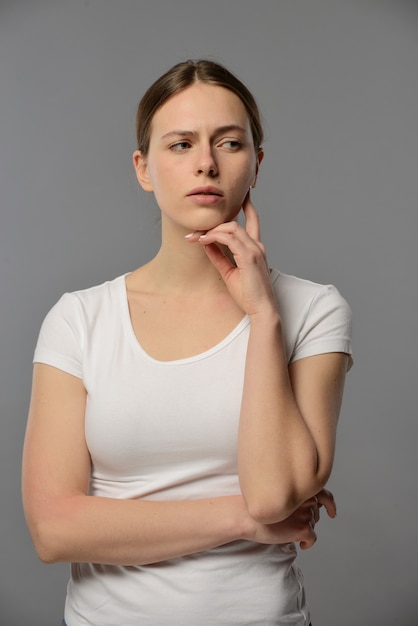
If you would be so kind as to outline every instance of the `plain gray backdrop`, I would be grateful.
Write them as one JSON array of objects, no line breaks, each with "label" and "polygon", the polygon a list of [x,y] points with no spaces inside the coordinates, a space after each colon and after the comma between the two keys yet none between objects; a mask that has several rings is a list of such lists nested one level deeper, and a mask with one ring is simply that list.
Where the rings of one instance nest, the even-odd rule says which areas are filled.
[{"label": "plain gray backdrop", "polygon": [[62,617],[68,565],[46,566],[37,560],[24,522],[20,492],[21,453],[30,392],[33,351],[42,319],[63,292],[93,285],[138,267],[157,251],[159,242],[158,211],[151,197],[139,190],[131,164],[136,103],[150,82],[177,61],[206,55],[224,63],[248,85],[259,101],[266,127],[265,157],[253,199],[261,215],[262,231],[271,266],[318,282],[335,284],[353,308],[355,365],[349,375],[339,429],[335,468],[330,484],[338,503],[338,519],[320,521],[316,546],[301,556],[315,626],[415,626],[418,622],[417,356],[418,114],[418,3],[413,1],[321,0],[194,1],[76,0],[0,1],[0,274],[1,286],[0,437],[1,541],[0,626],[58,626]]}]

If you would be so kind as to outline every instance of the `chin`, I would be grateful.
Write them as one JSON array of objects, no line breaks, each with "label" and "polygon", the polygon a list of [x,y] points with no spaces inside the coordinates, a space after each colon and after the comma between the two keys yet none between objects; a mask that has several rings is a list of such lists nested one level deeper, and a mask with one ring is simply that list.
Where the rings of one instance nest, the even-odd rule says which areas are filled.
[{"label": "chin", "polygon": [[231,221],[237,221],[237,219],[239,212],[230,217],[229,216],[224,219],[210,219],[202,220],[199,225],[196,229],[197,230],[207,231],[217,227],[224,223],[233,222]]}]

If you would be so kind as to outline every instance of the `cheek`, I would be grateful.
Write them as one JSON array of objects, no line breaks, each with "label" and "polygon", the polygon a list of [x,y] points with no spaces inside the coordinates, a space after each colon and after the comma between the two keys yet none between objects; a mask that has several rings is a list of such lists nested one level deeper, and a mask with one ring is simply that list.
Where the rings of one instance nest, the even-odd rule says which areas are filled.
[{"label": "cheek", "polygon": [[171,172],[169,167],[162,162],[154,163],[150,165],[148,170],[153,192],[157,199],[168,192],[170,192],[175,185],[176,176]]},{"label": "cheek", "polygon": [[256,159],[253,157],[251,157],[246,159],[246,160],[242,167],[238,170],[239,174],[237,177],[237,185],[241,185],[243,188],[247,187],[248,189],[254,180],[256,173],[257,166],[256,165]]},{"label": "cheek", "polygon": [[255,174],[255,168],[246,168],[242,173],[235,178],[233,185],[233,194],[234,200],[239,202],[241,206],[244,199],[250,188],[250,187],[254,180]]},{"label": "cheek", "polygon": [[237,184],[234,189],[234,193],[231,196],[230,209],[231,219],[236,219],[242,209],[245,198],[249,190],[249,184],[240,184],[242,185]]}]

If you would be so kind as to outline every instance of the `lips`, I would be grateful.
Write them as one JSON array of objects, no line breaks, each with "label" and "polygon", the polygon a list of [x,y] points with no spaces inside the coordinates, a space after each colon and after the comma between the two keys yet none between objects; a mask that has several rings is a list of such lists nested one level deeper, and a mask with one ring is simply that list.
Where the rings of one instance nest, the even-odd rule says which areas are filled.
[{"label": "lips", "polygon": [[223,193],[217,188],[212,186],[202,186],[191,190],[187,195],[188,196],[212,196],[223,197]]}]

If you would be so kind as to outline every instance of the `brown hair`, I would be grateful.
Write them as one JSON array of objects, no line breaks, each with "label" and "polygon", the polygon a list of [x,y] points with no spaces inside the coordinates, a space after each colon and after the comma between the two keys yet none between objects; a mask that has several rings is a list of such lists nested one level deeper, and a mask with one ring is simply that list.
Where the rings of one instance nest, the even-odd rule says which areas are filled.
[{"label": "brown hair", "polygon": [[143,156],[147,155],[149,147],[151,122],[155,113],[168,99],[195,83],[199,82],[221,86],[235,93],[240,99],[244,105],[248,115],[255,149],[258,150],[263,140],[263,130],[259,111],[255,100],[248,88],[235,76],[223,66],[210,60],[201,59],[196,61],[190,60],[176,64],[153,83],[148,89],[140,101],[137,112],[136,121],[137,145]]}]

